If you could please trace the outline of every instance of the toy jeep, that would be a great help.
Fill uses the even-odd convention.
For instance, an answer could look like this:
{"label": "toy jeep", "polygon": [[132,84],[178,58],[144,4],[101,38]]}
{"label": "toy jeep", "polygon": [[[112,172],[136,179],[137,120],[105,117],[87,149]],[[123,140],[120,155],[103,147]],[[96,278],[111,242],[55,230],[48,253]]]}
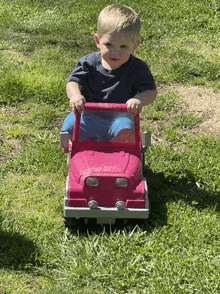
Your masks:
{"label": "toy jeep", "polygon": [[[80,127],[80,112],[76,115],[71,145],[69,142],[69,162],[68,175],[66,181],[66,190],[64,198],[64,217],[67,221],[70,218],[83,218],[86,220],[93,218],[97,219],[97,223],[109,223],[114,224],[116,219],[147,219],[149,216],[149,208],[148,189],[146,180],[143,176],[144,151],[150,144],[150,132],[144,132],[142,143],[140,138],[139,115],[134,116],[134,131],[135,139],[133,143],[122,143],[110,140],[97,140],[79,139]],[[115,111],[126,112],[127,108],[126,104],[85,103],[85,110],[94,111]],[[69,135],[61,132],[61,136]]]}

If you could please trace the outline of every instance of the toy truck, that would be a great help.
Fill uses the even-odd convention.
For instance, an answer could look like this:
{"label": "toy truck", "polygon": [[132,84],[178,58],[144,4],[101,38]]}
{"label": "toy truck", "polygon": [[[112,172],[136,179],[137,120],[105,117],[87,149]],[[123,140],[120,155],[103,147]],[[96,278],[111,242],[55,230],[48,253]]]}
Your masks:
{"label": "toy truck", "polygon": [[[66,189],[64,199],[64,219],[68,221],[72,218],[84,218],[87,222],[91,218],[97,219],[97,224],[115,224],[115,219],[147,219],[149,216],[149,202],[147,180],[143,177],[144,159],[144,151],[150,144],[150,132],[144,132],[142,143],[140,136],[139,115],[134,116],[134,136],[135,138],[133,143],[123,143],[110,140],[91,140],[79,138],[81,113],[77,113],[75,120],[72,139],[72,141],[69,146],[68,174],[66,180]],[[85,110],[92,111],[115,111],[126,112],[127,108],[126,104],[90,103],[85,103]],[[68,137],[68,133],[61,133],[61,148],[63,137]]]}

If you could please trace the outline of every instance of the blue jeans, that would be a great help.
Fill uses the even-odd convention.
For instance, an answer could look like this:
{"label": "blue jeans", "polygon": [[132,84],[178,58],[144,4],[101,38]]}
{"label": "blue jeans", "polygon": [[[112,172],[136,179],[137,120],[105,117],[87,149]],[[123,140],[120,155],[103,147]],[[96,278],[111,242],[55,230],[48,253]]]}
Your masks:
{"label": "blue jeans", "polygon": [[[108,140],[114,140],[121,129],[130,129],[134,134],[134,117],[130,114],[126,112],[112,112],[90,111],[85,111],[81,114],[80,129],[80,138],[91,139],[95,139],[100,138]],[[65,118],[62,129],[62,132],[67,132],[72,135],[74,126],[75,116],[73,112],[72,112]]]}

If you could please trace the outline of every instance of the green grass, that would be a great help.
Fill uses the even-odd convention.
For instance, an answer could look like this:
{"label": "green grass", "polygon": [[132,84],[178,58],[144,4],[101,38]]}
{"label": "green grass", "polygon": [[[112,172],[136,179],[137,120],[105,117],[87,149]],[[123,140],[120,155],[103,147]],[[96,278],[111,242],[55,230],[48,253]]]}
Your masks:
{"label": "green grass", "polygon": [[[144,108],[141,118],[141,130],[151,129],[154,143],[146,152],[146,173],[152,210],[148,221],[130,221],[127,226],[119,225],[114,227],[77,224],[72,230],[65,229],[62,209],[66,172],[66,158],[59,146],[59,132],[64,118],[70,112],[65,92],[66,82],[69,74],[80,57],[96,50],[92,35],[95,30],[98,12],[112,1],[77,1],[39,0],[35,1],[25,0],[9,1],[1,0],[0,8],[0,161],[0,294],[40,293],[44,294],[59,293],[127,293],[131,294],[158,293],[220,293],[219,265],[220,261],[220,162],[220,139],[215,137],[196,135],[191,131],[207,118],[205,113],[198,116],[188,113],[178,92],[172,91],[158,97],[154,104]],[[199,1],[142,1],[118,1],[131,7],[140,14],[142,21],[141,43],[135,54],[147,62],[158,84],[178,82],[188,85],[202,85],[219,90],[220,61],[219,46],[220,4],[215,0]]]}

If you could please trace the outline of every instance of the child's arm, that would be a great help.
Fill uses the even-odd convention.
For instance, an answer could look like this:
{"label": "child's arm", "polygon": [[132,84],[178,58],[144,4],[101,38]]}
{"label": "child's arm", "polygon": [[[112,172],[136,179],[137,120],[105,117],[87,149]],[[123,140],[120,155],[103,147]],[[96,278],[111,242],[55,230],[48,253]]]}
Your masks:
{"label": "child's arm", "polygon": [[67,95],[70,100],[70,106],[75,115],[76,115],[76,111],[77,109],[80,113],[84,111],[84,104],[86,101],[86,99],[82,96],[81,92],[82,88],[83,87],[75,82],[68,82],[66,88]]}
{"label": "child's arm", "polygon": [[126,102],[127,106],[127,109],[130,114],[135,115],[138,113],[141,113],[142,109],[143,106],[151,104],[156,98],[157,94],[157,91],[155,90],[149,90],[139,93],[132,98],[131,98]]}

